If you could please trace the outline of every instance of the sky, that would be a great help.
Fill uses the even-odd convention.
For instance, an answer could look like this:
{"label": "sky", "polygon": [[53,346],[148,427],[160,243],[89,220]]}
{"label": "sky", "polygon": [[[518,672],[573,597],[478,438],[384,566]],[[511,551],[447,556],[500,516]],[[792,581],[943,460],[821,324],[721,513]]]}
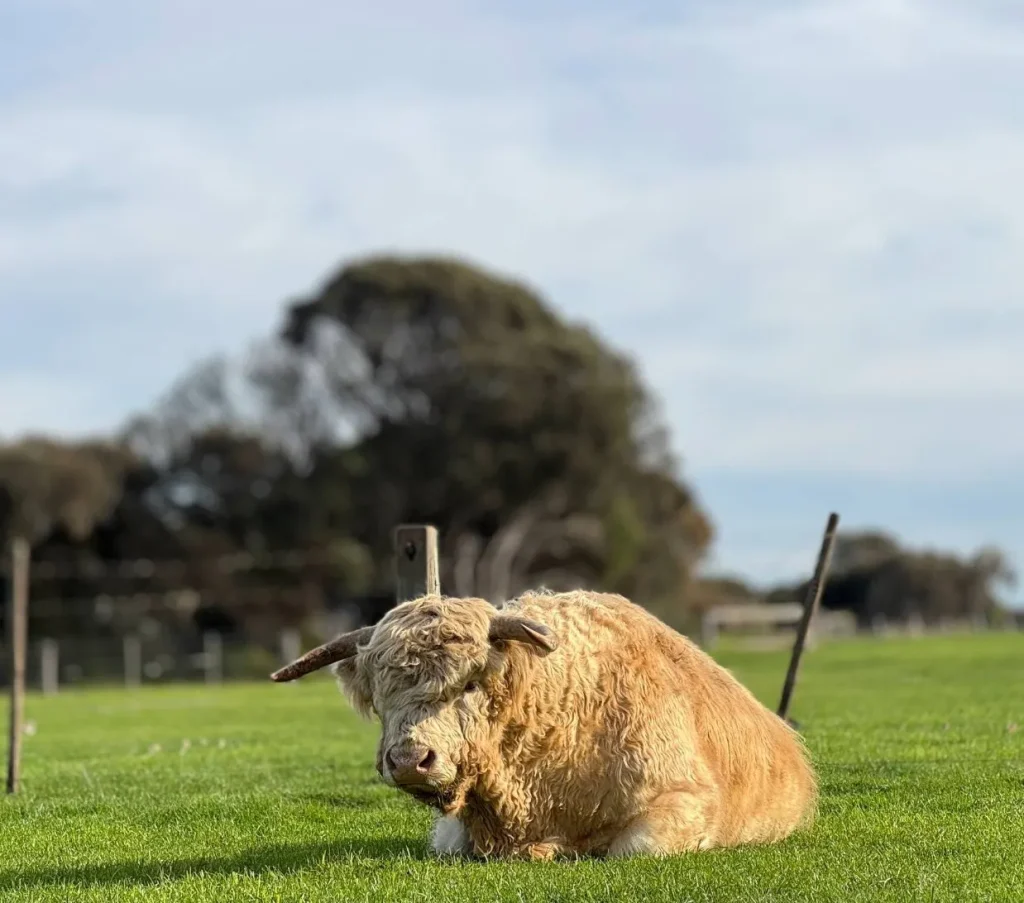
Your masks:
{"label": "sky", "polygon": [[114,428],[155,401],[188,366],[211,353],[236,351],[275,328],[285,301],[312,292],[345,260],[375,252],[452,253],[531,283],[567,317],[587,320],[634,358],[661,399],[687,476],[715,521],[717,538],[707,567],[765,582],[808,574],[829,512],[837,510],[844,528],[880,527],[916,546],[966,552],[997,543],[1024,569],[1024,108],[1024,7],[1015,0],[744,0],[536,2],[241,0],[0,0],[0,437],[43,431],[70,437]]}

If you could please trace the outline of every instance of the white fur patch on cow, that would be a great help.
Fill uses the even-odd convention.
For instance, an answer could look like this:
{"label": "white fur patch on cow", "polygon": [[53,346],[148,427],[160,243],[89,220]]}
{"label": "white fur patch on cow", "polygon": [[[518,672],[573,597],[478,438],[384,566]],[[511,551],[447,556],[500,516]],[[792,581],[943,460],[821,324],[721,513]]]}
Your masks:
{"label": "white fur patch on cow", "polygon": [[467,855],[471,849],[469,836],[467,830],[456,817],[448,816],[442,816],[437,819],[434,827],[431,846],[437,856],[458,856]]}
{"label": "white fur patch on cow", "polygon": [[639,856],[657,856],[663,852],[652,836],[648,825],[645,821],[641,820],[623,831],[612,843],[608,851],[608,856],[612,858]]}

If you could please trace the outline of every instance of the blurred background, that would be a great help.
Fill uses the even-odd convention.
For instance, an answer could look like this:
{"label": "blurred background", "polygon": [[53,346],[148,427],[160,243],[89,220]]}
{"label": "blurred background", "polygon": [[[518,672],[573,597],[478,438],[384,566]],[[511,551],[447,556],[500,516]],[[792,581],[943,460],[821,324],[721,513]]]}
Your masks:
{"label": "blurred background", "polygon": [[822,629],[865,633],[1019,629],[1024,619],[1015,570],[1024,542],[1024,254],[1024,109],[1004,86],[1024,83],[1024,17],[999,0],[699,0],[690,4],[326,3],[4,0],[0,9],[0,538],[32,543],[30,684],[262,677],[282,659],[338,630],[377,620],[394,601],[391,531],[400,522],[432,522],[441,532],[443,590],[500,601],[530,586],[592,587],[621,592],[707,643],[708,610],[799,602],[830,509],[843,515]]}

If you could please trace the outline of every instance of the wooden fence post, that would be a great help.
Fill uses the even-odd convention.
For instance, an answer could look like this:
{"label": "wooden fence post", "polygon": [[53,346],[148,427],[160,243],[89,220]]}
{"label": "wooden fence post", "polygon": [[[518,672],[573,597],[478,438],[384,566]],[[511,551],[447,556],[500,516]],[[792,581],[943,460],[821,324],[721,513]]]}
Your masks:
{"label": "wooden fence post", "polygon": [[203,634],[204,666],[205,683],[221,683],[223,679],[223,647],[221,634],[216,631],[208,631]]}
{"label": "wooden fence post", "polygon": [[19,789],[23,722],[29,592],[30,545],[25,539],[17,538],[11,542],[11,581],[9,623],[10,647],[12,651],[12,660],[10,684],[10,705],[9,744],[6,789],[8,794],[15,794]]}
{"label": "wooden fence post", "polygon": [[126,635],[123,639],[123,651],[126,688],[136,688],[140,686],[142,681],[142,658],[141,639],[135,635]]}
{"label": "wooden fence post", "polygon": [[298,629],[292,628],[287,628],[280,633],[280,653],[283,663],[287,664],[299,658],[302,653],[301,646],[301,635]]}
{"label": "wooden fence post", "polygon": [[59,646],[57,640],[50,638],[45,638],[41,641],[40,650],[40,674],[42,691],[44,695],[53,695],[57,693],[59,688]]}
{"label": "wooden fence post", "polygon": [[828,518],[813,577],[808,586],[804,604],[803,614],[799,624],[777,713],[781,718],[786,719],[792,694],[794,688],[802,654],[813,616],[819,605],[832,555],[839,518],[839,514],[832,512]]}
{"label": "wooden fence post", "polygon": [[394,532],[394,546],[396,577],[396,602],[400,603],[426,595],[440,595],[438,548],[438,533],[435,527],[428,525],[399,525]]}
{"label": "wooden fence post", "polygon": [[715,644],[718,638],[718,631],[717,622],[710,609],[701,613],[698,639],[700,647],[705,651],[709,651]]}

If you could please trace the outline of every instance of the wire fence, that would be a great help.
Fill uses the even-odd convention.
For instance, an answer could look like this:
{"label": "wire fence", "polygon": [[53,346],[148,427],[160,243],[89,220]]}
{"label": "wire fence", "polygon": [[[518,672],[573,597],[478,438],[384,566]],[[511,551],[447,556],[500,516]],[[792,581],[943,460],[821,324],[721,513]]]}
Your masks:
{"label": "wire fence", "polygon": [[[210,556],[201,560],[198,575],[195,561],[35,562],[31,568],[26,675],[27,688],[53,694],[60,688],[96,684],[117,684],[129,687],[170,682],[207,682],[259,679],[326,638],[379,617],[394,601],[393,593],[353,596],[338,590],[321,574],[310,576],[316,564],[331,560],[328,551],[312,551]],[[8,686],[12,671],[12,649],[6,641],[0,649],[0,685]],[[10,569],[0,575],[0,621],[7,621]],[[88,592],[88,586],[116,587],[114,591]]]}
{"label": "wire fence", "polygon": [[[354,597],[335,590],[322,576],[309,579],[310,570],[331,560],[329,550],[287,550],[260,554],[213,555],[201,560],[204,583],[188,582],[196,573],[196,561],[146,560],[111,562],[36,562],[32,565],[26,679],[28,689],[52,694],[63,688],[93,685],[137,686],[182,682],[211,683],[260,679],[331,636],[378,619],[394,602],[393,592]],[[791,641],[796,616],[783,605],[738,605],[732,621],[723,607],[716,618],[704,620],[692,635],[704,648],[713,648],[722,631],[739,636],[749,648],[784,649]],[[997,629],[982,619],[945,619],[928,625],[917,617],[900,623],[877,617],[870,632],[880,636],[965,632]],[[821,611],[811,642],[854,633],[851,615]],[[70,585],[87,586],[91,582],[124,587],[124,592],[68,594],[61,588]],[[9,685],[12,652],[6,642],[0,651],[0,686]],[[999,629],[1024,630],[1024,616],[1007,618]],[[10,575],[2,572],[2,604]]]}
{"label": "wire fence", "polygon": [[[277,648],[254,643],[244,638],[229,638],[216,631],[182,631],[171,637],[154,637],[133,633],[117,637],[45,637],[31,639],[28,646],[26,684],[28,689],[53,694],[61,688],[91,685],[121,685],[132,688],[148,684],[195,682],[211,684],[227,681],[265,678],[275,669],[299,656],[305,648],[302,631],[291,629],[279,633]],[[0,672],[6,685],[10,666],[9,655],[5,647]]]}

